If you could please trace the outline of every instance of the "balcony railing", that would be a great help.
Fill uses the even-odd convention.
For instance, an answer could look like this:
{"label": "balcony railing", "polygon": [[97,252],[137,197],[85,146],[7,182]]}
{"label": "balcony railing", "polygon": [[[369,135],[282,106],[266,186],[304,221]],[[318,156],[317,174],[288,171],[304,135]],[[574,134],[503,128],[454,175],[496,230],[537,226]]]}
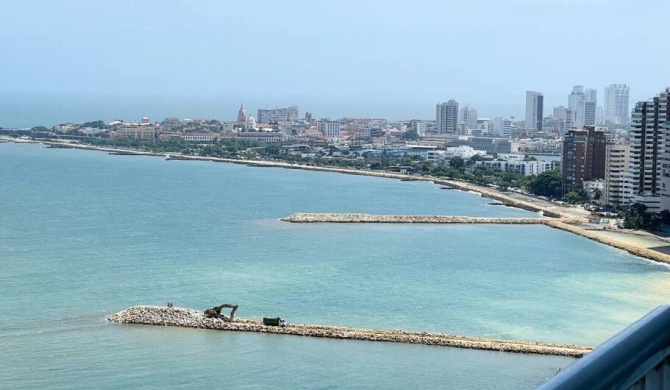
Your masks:
{"label": "balcony railing", "polygon": [[633,390],[663,390],[670,389],[670,305],[665,305],[654,310],[598,347],[592,352],[561,371],[548,382],[537,389],[540,390],[566,390],[583,389],[598,390],[602,389]]}

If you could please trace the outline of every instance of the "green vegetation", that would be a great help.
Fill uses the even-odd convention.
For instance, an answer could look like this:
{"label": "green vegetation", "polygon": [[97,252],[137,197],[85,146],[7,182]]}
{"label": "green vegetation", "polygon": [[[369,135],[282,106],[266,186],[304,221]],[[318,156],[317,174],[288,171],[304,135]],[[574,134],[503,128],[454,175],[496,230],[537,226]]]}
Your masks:
{"label": "green vegetation", "polygon": [[620,215],[624,220],[624,227],[628,229],[648,229],[652,228],[654,224],[651,214],[646,212],[647,208],[644,204],[634,203],[634,204],[624,207],[620,213]]}
{"label": "green vegetation", "polygon": [[524,185],[533,195],[544,196],[555,199],[561,197],[562,189],[561,174],[559,170],[545,171],[539,175],[531,177],[529,181]]}
{"label": "green vegetation", "polygon": [[414,141],[420,139],[420,137],[417,131],[415,130],[409,130],[402,134],[401,139],[409,141]]}
{"label": "green vegetation", "polygon": [[85,128],[89,127],[90,128],[94,128],[103,129],[107,127],[105,123],[101,120],[97,120],[99,121],[86,122],[84,123],[79,127]]}
{"label": "green vegetation", "polygon": [[569,192],[563,196],[562,201],[572,204],[579,204],[588,201],[588,196],[584,190],[579,190],[581,191],[573,191]]}

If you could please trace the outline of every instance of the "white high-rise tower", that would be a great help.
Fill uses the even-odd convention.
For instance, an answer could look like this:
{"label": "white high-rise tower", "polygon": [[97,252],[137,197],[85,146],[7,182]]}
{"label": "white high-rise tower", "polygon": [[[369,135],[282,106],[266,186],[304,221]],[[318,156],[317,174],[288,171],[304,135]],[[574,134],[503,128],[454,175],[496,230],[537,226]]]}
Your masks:
{"label": "white high-rise tower", "polygon": [[605,88],[605,120],[613,124],[620,124],[629,123],[630,120],[629,115],[629,97],[630,91],[628,86],[624,84],[612,84]]}
{"label": "white high-rise tower", "polygon": [[533,91],[526,91],[526,129],[534,129],[542,132],[543,108],[543,94],[539,92]]}

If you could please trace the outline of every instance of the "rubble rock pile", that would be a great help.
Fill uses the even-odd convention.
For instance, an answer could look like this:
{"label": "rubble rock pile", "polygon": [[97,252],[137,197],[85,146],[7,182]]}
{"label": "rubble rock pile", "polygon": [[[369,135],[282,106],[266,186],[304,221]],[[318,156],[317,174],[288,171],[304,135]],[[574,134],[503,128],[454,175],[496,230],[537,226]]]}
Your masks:
{"label": "rubble rock pile", "polygon": [[352,214],[336,213],[297,213],[285,218],[281,221],[296,223],[435,223],[480,224],[543,224],[545,219],[539,218],[504,218],[482,217],[452,216],[390,215]]}
{"label": "rubble rock pile", "polygon": [[185,327],[218,330],[280,334],[300,336],[369,341],[406,343],[518,353],[552,355],[572,357],[580,357],[591,351],[589,347],[511,340],[503,340],[447,335],[448,334],[395,330],[358,329],[346,327],[297,324],[291,324],[284,327],[263,325],[262,321],[236,318],[232,322],[227,322],[214,318],[206,318],[203,312],[192,309],[176,307],[146,306],[135,306],[109,316],[110,321],[121,324],[136,324]]}

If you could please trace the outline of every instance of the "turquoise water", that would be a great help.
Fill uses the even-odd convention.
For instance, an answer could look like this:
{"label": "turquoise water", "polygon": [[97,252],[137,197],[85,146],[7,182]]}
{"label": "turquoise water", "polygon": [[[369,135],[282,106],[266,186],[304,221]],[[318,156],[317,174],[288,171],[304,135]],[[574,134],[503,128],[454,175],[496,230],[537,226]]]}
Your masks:
{"label": "turquoise water", "polygon": [[428,183],[202,162],[168,161],[150,157],[111,156],[101,152],[41,148],[37,145],[0,144],[0,347],[0,388],[96,388],[228,386],[232,388],[474,388],[533,388],[573,360],[569,359],[414,346],[118,325],[106,323],[104,316],[132,305],[173,303],[202,309],[224,302],[238,303],[240,317],[280,315],[289,321],[368,327],[425,330],[480,336],[591,344],[598,344],[666,300],[670,280],[667,268],[568,233],[541,226],[331,225],[292,225],[277,220],[292,213],[313,211],[501,216],[534,216],[522,210],[489,205],[490,200],[466,192],[441,190]]}

